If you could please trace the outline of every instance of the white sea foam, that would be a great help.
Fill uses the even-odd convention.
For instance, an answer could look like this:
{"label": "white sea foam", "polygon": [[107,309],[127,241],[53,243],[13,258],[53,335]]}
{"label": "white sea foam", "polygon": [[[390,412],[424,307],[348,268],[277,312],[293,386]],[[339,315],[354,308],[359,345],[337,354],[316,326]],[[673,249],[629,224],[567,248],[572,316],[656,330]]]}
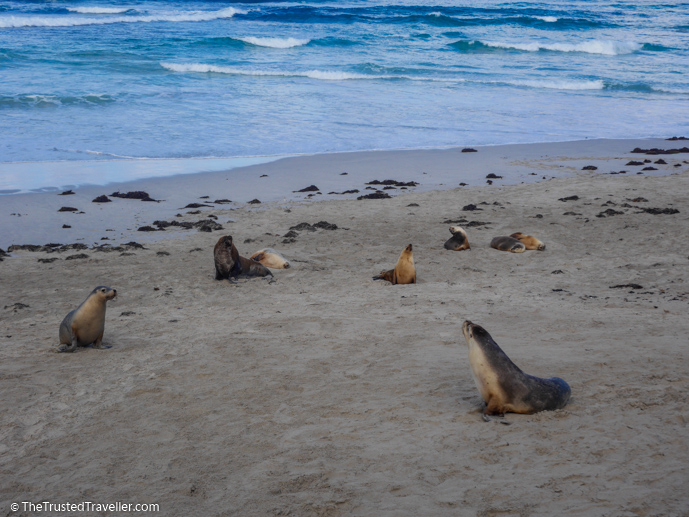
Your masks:
{"label": "white sea foam", "polygon": [[123,23],[178,22],[199,22],[232,17],[236,14],[244,14],[244,11],[229,7],[218,11],[198,11],[175,14],[161,14],[142,16],[125,16],[101,18],[87,18],[63,17],[49,18],[45,17],[5,16],[0,17],[0,28],[37,27],[62,27],[101,24]]}
{"label": "white sea foam", "polygon": [[525,86],[535,88],[541,88],[567,90],[602,90],[606,86],[602,80],[579,81],[573,80],[526,80],[524,81],[507,81],[508,84],[519,86]]}
{"label": "white sea foam", "polygon": [[231,67],[204,64],[194,63],[181,64],[171,63],[160,63],[165,68],[175,72],[214,73],[219,73],[235,75],[254,76],[302,77],[307,77],[315,79],[335,81],[357,79],[372,79],[389,78],[386,76],[374,76],[347,72],[310,70],[311,71],[282,71],[260,70],[249,70]]}
{"label": "white sea foam", "polygon": [[308,39],[298,39],[290,37],[288,38],[266,37],[247,37],[245,38],[238,38],[240,40],[253,45],[267,47],[283,49],[306,45],[312,40]]}
{"label": "white sea foam", "polygon": [[557,17],[549,16],[536,16],[537,19],[547,22],[552,23],[554,23],[558,21],[558,19]]}
{"label": "white sea foam", "polygon": [[97,7],[68,7],[67,10],[71,12],[74,12],[82,14],[120,14],[128,11],[131,8],[119,8]]}
{"label": "white sea foam", "polygon": [[518,43],[511,43],[491,41],[480,42],[487,46],[499,48],[514,49],[535,52],[542,50],[565,52],[577,52],[606,55],[616,55],[633,53],[641,49],[642,45],[636,42],[630,41],[593,40],[577,43],[546,43],[540,42]]}

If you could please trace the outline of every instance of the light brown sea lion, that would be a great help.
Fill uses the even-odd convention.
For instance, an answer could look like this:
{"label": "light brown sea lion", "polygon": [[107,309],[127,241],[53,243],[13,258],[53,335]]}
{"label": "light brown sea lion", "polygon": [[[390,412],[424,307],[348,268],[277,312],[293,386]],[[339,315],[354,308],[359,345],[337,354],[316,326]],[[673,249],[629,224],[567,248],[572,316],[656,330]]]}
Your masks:
{"label": "light brown sea lion", "polygon": [[265,248],[254,253],[250,258],[255,261],[259,262],[268,268],[279,269],[283,269],[290,268],[290,263],[278,252],[271,248]]}
{"label": "light brown sea lion", "polygon": [[452,234],[452,237],[446,241],[444,245],[445,249],[454,251],[469,250],[471,249],[469,244],[467,235],[464,229],[458,226],[453,226],[449,228],[449,229]]}
{"label": "light brown sea lion", "polygon": [[521,253],[525,251],[526,247],[520,241],[513,237],[507,236],[499,236],[492,239],[490,246],[495,249],[502,251],[507,251],[515,253]]}
{"label": "light brown sea lion", "polygon": [[520,232],[517,232],[510,235],[510,237],[514,238],[520,241],[524,245],[526,250],[537,250],[542,251],[546,248],[545,244],[535,237],[524,234]]}
{"label": "light brown sea lion", "polygon": [[230,277],[236,279],[239,275],[248,276],[258,276],[262,277],[269,276],[273,274],[263,265],[253,260],[240,256],[238,251],[233,242],[233,237],[229,235],[220,238],[214,248],[214,257],[216,272],[215,280],[222,280]]}
{"label": "light brown sea lion", "polygon": [[484,420],[486,415],[501,415],[507,412],[529,414],[541,411],[559,409],[565,406],[571,396],[571,388],[563,379],[556,377],[545,379],[526,374],[510,360],[485,329],[467,320],[463,325],[462,330],[469,348],[469,360],[476,385],[486,405],[484,411]]}
{"label": "light brown sea lion", "polygon": [[61,323],[59,330],[59,341],[58,352],[74,352],[78,346],[87,346],[93,343],[95,348],[110,348],[101,344],[104,331],[106,305],[107,301],[115,298],[117,294],[116,290],[106,286],[97,286],[89,295],[76,309],[68,313]]}
{"label": "light brown sea lion", "polygon": [[382,272],[373,278],[375,280],[381,279],[389,281],[393,284],[416,284],[416,274],[413,257],[412,248],[412,244],[408,244],[401,253],[394,269]]}

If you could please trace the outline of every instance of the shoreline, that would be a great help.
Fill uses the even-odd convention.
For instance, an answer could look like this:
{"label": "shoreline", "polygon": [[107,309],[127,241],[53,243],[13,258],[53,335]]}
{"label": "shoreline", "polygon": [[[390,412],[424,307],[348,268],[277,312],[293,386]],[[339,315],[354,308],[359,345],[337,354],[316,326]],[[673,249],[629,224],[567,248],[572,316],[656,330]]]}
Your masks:
{"label": "shoreline", "polygon": [[[689,392],[688,306],[689,158],[678,154],[681,167],[667,175],[609,175],[628,159],[628,141],[556,155],[540,149],[501,149],[506,154],[442,152],[349,157],[349,176],[339,177],[341,160],[294,160],[286,165],[306,175],[326,172],[337,181],[414,178],[421,163],[438,176],[468,162],[483,177],[469,188],[431,189],[431,180],[390,199],[312,201],[295,194],[284,164],[270,163],[249,172],[254,185],[265,172],[285,194],[285,201],[217,205],[178,219],[189,222],[214,215],[225,230],[204,232],[195,229],[126,234],[128,221],[150,225],[155,217],[175,211],[200,193],[221,197],[226,192],[210,189],[222,176],[148,183],[152,197],[170,196],[165,204],[119,198],[95,210],[85,203],[103,188],[67,196],[28,195],[22,218],[33,224],[56,224],[54,200],[84,199],[85,214],[70,214],[76,235],[98,235],[111,224],[112,245],[134,240],[146,245],[103,249],[70,250],[60,253],[18,251],[0,259],[0,390],[0,453],[0,507],[23,501],[120,501],[158,504],[164,514],[370,516],[540,515],[682,514],[688,506]],[[515,364],[532,376],[564,378],[573,394],[565,408],[528,415],[506,414],[507,425],[481,419],[482,400],[474,382],[461,326],[465,319],[483,326]],[[109,285],[119,292],[107,308],[103,350],[82,347],[72,354],[56,354],[59,323],[96,285]],[[267,246],[278,250],[292,263],[289,269],[273,271],[275,282],[255,277],[234,283],[214,280],[213,247],[220,236],[230,233],[242,257]],[[395,286],[370,277],[393,266],[403,247],[412,242],[418,283]],[[520,231],[538,237],[547,249],[514,254],[489,248],[492,237]],[[472,250],[453,252],[442,248],[456,223],[466,229]],[[480,160],[516,183],[487,185]],[[518,171],[536,171],[550,180],[520,184]],[[592,163],[598,171],[580,171]]]}
{"label": "shoreline", "polygon": [[[618,140],[598,139],[538,144],[517,144],[476,147],[477,152],[462,152],[462,148],[402,150],[396,151],[363,151],[291,156],[260,164],[213,172],[201,172],[99,185],[87,185],[73,190],[75,195],[61,196],[56,191],[23,193],[0,196],[0,249],[11,245],[82,242],[94,245],[105,237],[116,244],[141,238],[147,242],[152,239],[151,235],[144,237],[137,229],[159,220],[172,220],[191,203],[209,204],[219,210],[245,207],[254,198],[262,202],[254,207],[263,208],[267,205],[308,200],[354,199],[384,186],[373,187],[367,182],[392,179],[403,182],[417,181],[419,186],[406,188],[388,188],[384,192],[393,196],[403,192],[453,189],[463,182],[469,187],[485,185],[489,174],[501,177],[493,180],[493,187],[587,174],[603,174],[625,170],[627,175],[640,173],[642,167],[626,167],[625,162],[641,157],[630,152],[635,148],[672,148],[681,146],[665,139],[640,139]],[[145,191],[161,203],[155,203],[111,198],[110,203],[93,203],[94,198],[104,195],[109,196],[115,191]],[[644,175],[671,174],[687,168],[673,167],[689,155],[670,155],[667,165],[656,166],[657,171],[643,171]],[[312,185],[318,186],[319,192],[297,192]],[[57,212],[63,207],[77,208],[77,212]],[[201,214],[213,212],[211,207],[200,207]],[[598,167],[595,172],[581,171],[586,166]],[[229,199],[231,203],[213,204],[218,199]],[[354,190],[359,192],[347,194],[333,194]]]}

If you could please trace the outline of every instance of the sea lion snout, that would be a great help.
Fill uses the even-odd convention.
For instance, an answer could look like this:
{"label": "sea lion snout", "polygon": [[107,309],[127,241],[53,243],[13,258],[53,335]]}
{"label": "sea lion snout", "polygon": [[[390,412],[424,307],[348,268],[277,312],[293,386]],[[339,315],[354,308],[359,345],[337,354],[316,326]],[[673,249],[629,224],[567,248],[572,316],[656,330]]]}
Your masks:
{"label": "sea lion snout", "polygon": [[413,249],[413,247],[411,243],[405,248],[406,251],[411,252]]}

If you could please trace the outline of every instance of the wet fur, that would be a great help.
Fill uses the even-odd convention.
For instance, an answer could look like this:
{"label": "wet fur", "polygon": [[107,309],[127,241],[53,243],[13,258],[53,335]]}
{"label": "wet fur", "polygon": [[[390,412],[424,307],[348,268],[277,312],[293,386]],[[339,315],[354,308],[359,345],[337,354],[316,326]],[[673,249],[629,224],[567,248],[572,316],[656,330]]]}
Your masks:
{"label": "wet fur", "polygon": [[462,329],[469,348],[469,358],[472,371],[476,384],[486,405],[483,415],[501,415],[507,412],[529,414],[541,411],[560,409],[566,405],[571,395],[571,389],[565,381],[557,377],[545,379],[526,374],[510,360],[485,329],[466,320]]}
{"label": "wet fur", "polygon": [[499,236],[492,239],[490,246],[495,249],[502,251],[507,251],[515,253],[521,253],[525,251],[526,247],[517,239],[513,237],[509,236]]}

